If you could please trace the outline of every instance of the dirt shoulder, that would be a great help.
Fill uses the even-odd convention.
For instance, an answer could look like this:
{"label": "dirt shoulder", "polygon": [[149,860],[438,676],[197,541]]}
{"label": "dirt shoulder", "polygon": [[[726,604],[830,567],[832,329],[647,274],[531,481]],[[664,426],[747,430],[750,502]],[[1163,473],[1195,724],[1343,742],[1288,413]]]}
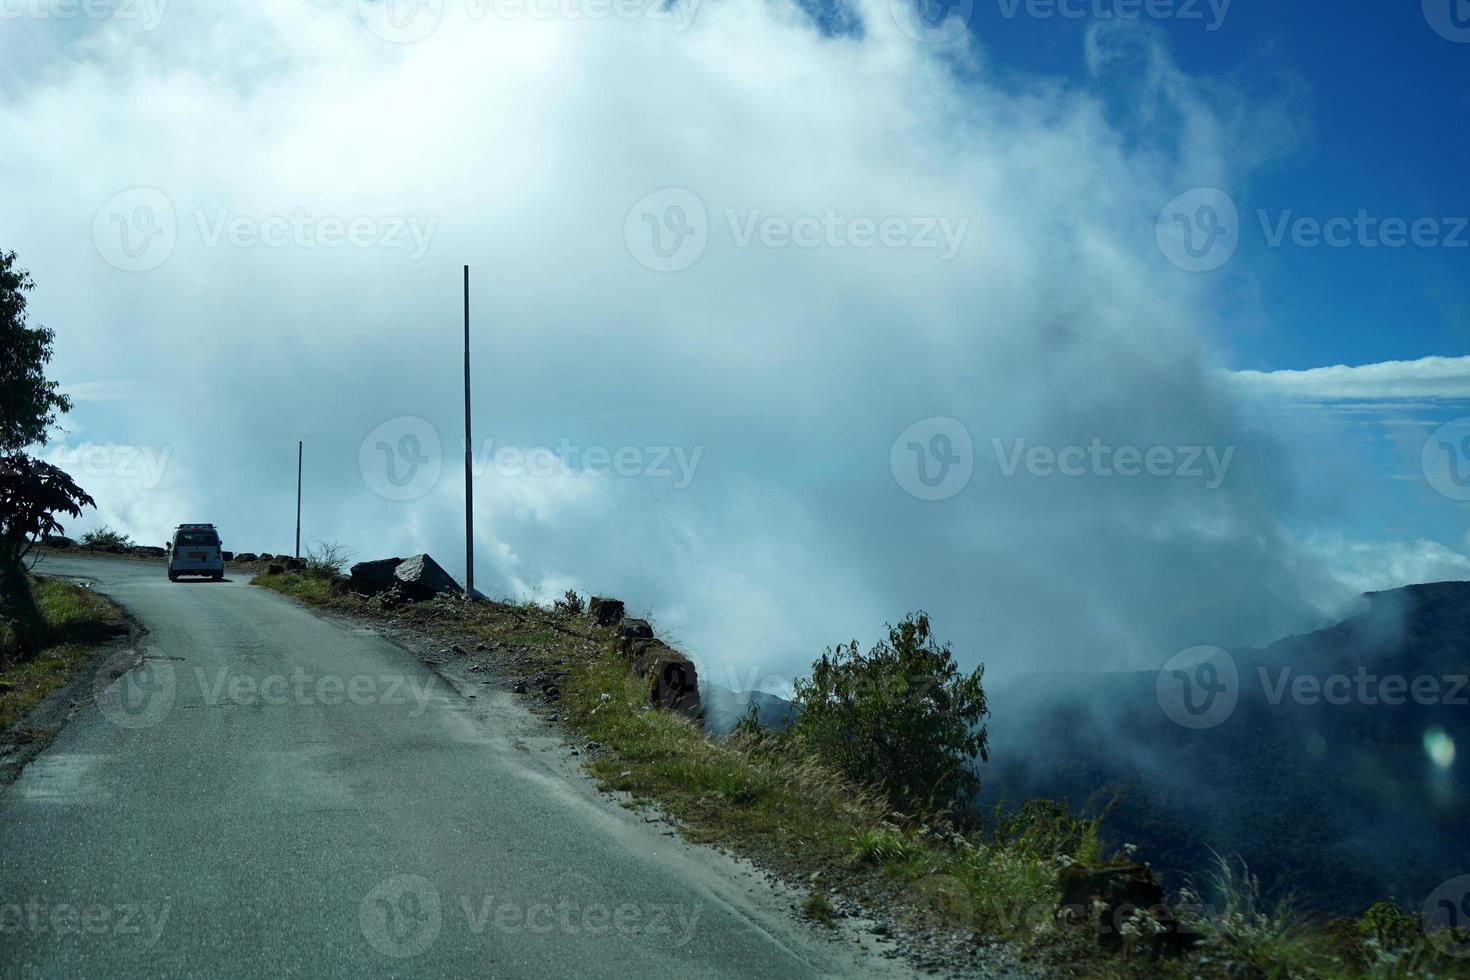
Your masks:
{"label": "dirt shoulder", "polygon": [[39,634],[30,641],[38,644],[31,650],[0,659],[0,786],[13,781],[20,769],[51,742],[79,702],[89,699],[96,666],[123,647],[138,629],[123,609],[82,582],[56,577],[27,575],[26,580],[33,617],[26,628]]}

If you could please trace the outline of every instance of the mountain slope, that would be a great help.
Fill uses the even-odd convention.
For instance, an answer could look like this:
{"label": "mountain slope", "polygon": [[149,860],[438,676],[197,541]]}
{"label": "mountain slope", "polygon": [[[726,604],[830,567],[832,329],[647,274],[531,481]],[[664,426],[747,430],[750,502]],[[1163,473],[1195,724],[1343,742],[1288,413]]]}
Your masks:
{"label": "mountain slope", "polygon": [[[1109,788],[1120,795],[1104,826],[1110,837],[1140,845],[1143,854],[1165,871],[1198,873],[1210,869],[1214,852],[1243,859],[1268,885],[1294,892],[1310,907],[1326,912],[1354,912],[1381,898],[1394,897],[1416,908],[1439,882],[1470,870],[1463,834],[1470,812],[1463,759],[1455,760],[1455,747],[1470,751],[1470,652],[1470,582],[1449,582],[1368,594],[1361,613],[1333,627],[1283,640],[1261,650],[1219,652],[1209,666],[1185,665],[1178,676],[1156,672],[1026,677],[993,694],[997,733],[986,785],[987,799],[1064,795],[1077,804]],[[1197,720],[1181,710],[1176,685],[1194,684],[1183,696],[1202,707],[1204,686],[1213,684],[1234,707]]]}

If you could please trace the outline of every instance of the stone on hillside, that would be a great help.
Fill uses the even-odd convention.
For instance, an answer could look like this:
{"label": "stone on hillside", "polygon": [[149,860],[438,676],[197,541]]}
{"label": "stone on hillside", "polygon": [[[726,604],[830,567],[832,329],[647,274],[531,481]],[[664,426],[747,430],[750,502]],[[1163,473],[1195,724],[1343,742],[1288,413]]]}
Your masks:
{"label": "stone on hillside", "polygon": [[229,551],[221,551],[221,560],[225,562],[230,562],[234,560],[234,553]]}
{"label": "stone on hillside", "polygon": [[394,570],[393,574],[403,592],[411,599],[426,599],[445,592],[457,593],[462,591],[460,587],[448,573],[427,554],[420,554],[405,559]]}
{"label": "stone on hillside", "polygon": [[167,554],[164,548],[155,546],[137,545],[129,548],[129,553],[136,556],[149,557],[163,557]]}
{"label": "stone on hillside", "polygon": [[305,560],[293,557],[283,559],[285,567],[288,571],[299,571],[305,569]]}
{"label": "stone on hillside", "polygon": [[353,590],[363,594],[375,594],[393,587],[397,581],[394,576],[394,571],[403,559],[395,557],[353,563],[349,571],[349,585]]}
{"label": "stone on hillside", "polygon": [[243,563],[252,563],[258,560],[258,556],[254,553],[245,552],[236,556],[236,561]]}
{"label": "stone on hillside", "polygon": [[625,604],[619,599],[594,596],[589,600],[588,613],[598,626],[613,626],[623,619],[625,611]]}
{"label": "stone on hillside", "polygon": [[626,656],[632,656],[634,643],[639,640],[653,640],[654,632],[651,626],[646,620],[629,618],[622,621],[618,628],[618,650]]}
{"label": "stone on hillside", "polygon": [[284,575],[285,569],[283,565],[275,563],[270,563],[266,570],[266,575]]}
{"label": "stone on hillside", "polygon": [[73,539],[60,535],[46,535],[43,540],[43,544],[48,547],[58,549],[63,549],[75,547],[76,543]]}
{"label": "stone on hillside", "polygon": [[1062,922],[1090,928],[1100,946],[1113,951],[1122,949],[1126,938],[1131,946],[1180,949],[1187,943],[1179,931],[1179,923],[1167,907],[1162,887],[1151,868],[1144,864],[1126,862],[1100,866],[1070,865],[1060,870],[1061,897],[1056,915]]}
{"label": "stone on hillside", "polygon": [[700,717],[701,709],[697,672],[694,664],[686,656],[656,640],[635,640],[638,651],[632,667],[634,674],[649,679],[649,701],[654,707],[680,712],[695,718]]}

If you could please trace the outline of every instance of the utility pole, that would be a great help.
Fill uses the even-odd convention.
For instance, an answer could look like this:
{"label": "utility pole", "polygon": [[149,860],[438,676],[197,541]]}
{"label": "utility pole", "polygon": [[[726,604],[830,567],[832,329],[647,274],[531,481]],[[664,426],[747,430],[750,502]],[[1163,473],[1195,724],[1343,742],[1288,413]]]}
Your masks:
{"label": "utility pole", "polygon": [[470,363],[470,266],[466,264],[463,270],[464,308],[464,378],[465,484],[466,558],[466,596],[471,599],[475,597],[474,582],[473,516],[473,491],[471,415]]}
{"label": "utility pole", "polygon": [[302,452],[303,442],[298,440],[298,473],[296,503],[296,520],[294,557],[300,558],[301,499],[302,477]]}

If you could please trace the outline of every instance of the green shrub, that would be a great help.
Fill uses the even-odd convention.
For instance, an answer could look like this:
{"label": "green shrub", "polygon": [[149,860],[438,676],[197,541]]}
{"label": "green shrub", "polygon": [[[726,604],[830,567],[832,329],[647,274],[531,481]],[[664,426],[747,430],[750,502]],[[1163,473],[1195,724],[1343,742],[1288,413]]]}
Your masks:
{"label": "green shrub", "polygon": [[1073,814],[1065,800],[1029,799],[1016,809],[1007,813],[1001,805],[995,808],[995,824],[992,834],[992,846],[1007,848],[1031,860],[1050,861],[1065,856],[1079,863],[1095,863],[1101,859],[1097,820]]}
{"label": "green shrub", "polygon": [[834,910],[826,894],[820,891],[812,891],[803,902],[803,913],[805,917],[828,927],[833,927]]}
{"label": "green shrub", "polygon": [[892,826],[883,826],[866,830],[852,838],[854,863],[877,865],[905,862],[914,857],[918,849],[902,831]]}
{"label": "green shrub", "polygon": [[1206,955],[1219,962],[1227,975],[1258,976],[1270,980],[1303,977],[1341,977],[1343,965],[1328,953],[1310,922],[1287,900],[1272,904],[1264,900],[1259,880],[1243,863],[1237,871],[1228,859],[1217,857],[1218,872],[1210,876],[1203,896],[1192,887],[1181,889],[1179,910],[1183,929],[1201,939]]}
{"label": "green shrub", "polygon": [[585,610],[585,602],[575,590],[567,589],[563,597],[553,603],[553,610],[571,615],[581,615]]}
{"label": "green shrub", "polygon": [[135,544],[130,537],[123,533],[112,529],[105,525],[99,528],[90,530],[83,534],[80,540],[82,545],[93,550],[114,551],[121,551],[131,547]]}
{"label": "green shrub", "polygon": [[1364,939],[1373,941],[1386,948],[1397,948],[1415,946],[1423,936],[1419,919],[1407,914],[1396,902],[1380,901],[1371,906],[1363,915],[1357,924],[1358,931]]}
{"label": "green shrub", "polygon": [[935,643],[927,615],[920,611],[902,620],[864,656],[855,642],[828,650],[812,666],[812,676],[795,681],[795,702],[800,710],[788,736],[806,742],[851,779],[880,785],[892,806],[909,814],[934,814],[952,806],[964,812],[981,784],[973,762],[988,759],[987,729],[981,722],[989,714],[982,684],[983,665],[967,676],[959,671],[948,646]]}
{"label": "green shrub", "polygon": [[329,543],[319,540],[316,544],[310,547],[304,560],[304,572],[308,575],[329,580],[341,577],[352,556],[343,546],[335,542]]}

